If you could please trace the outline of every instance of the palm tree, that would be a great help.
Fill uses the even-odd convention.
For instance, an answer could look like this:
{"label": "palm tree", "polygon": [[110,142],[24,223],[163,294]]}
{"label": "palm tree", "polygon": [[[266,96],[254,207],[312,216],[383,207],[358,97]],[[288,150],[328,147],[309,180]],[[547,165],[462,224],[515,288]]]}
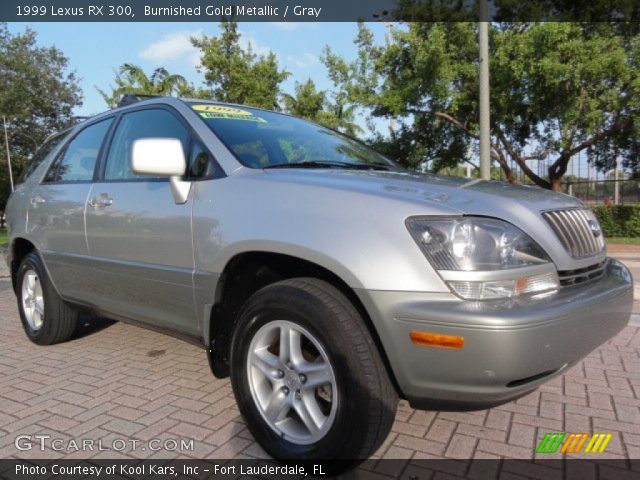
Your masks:
{"label": "palm tree", "polygon": [[362,128],[353,121],[355,114],[355,105],[345,105],[343,99],[339,97],[333,102],[329,101],[324,91],[318,91],[313,81],[309,79],[304,83],[296,83],[294,96],[283,92],[282,97],[286,112],[296,116],[304,118],[354,137],[363,132]]}
{"label": "palm tree", "polygon": [[191,86],[182,75],[172,74],[164,67],[155,68],[149,77],[140,66],[128,63],[124,63],[116,73],[115,80],[116,87],[111,87],[111,93],[109,94],[98,88],[99,92],[107,104],[111,107],[115,107],[125,93],[169,96],[176,95],[180,95],[184,92],[189,90]]}

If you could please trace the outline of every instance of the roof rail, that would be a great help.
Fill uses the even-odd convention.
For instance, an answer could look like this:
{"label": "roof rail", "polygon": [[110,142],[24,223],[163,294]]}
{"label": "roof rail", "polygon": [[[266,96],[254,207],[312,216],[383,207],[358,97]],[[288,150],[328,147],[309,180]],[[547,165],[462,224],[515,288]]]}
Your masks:
{"label": "roof rail", "polygon": [[142,99],[155,98],[161,98],[165,96],[161,95],[145,94],[131,93],[125,93],[117,105],[117,107],[121,107],[130,105],[138,102]]}

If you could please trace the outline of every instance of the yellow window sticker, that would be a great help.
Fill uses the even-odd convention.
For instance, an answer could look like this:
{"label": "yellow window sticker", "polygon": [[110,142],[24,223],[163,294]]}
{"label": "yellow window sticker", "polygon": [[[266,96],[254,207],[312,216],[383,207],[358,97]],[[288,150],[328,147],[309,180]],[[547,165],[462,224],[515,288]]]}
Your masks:
{"label": "yellow window sticker", "polygon": [[242,120],[262,123],[266,123],[266,120],[260,117],[256,117],[249,111],[234,107],[218,105],[204,104],[202,105],[195,105],[191,107],[203,118],[208,119],[219,119]]}

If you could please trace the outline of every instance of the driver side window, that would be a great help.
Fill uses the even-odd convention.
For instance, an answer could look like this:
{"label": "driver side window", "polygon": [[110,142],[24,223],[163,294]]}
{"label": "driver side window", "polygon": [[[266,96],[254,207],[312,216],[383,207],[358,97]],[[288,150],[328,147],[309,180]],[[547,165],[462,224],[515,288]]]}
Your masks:
{"label": "driver side window", "polygon": [[178,119],[168,111],[163,109],[147,109],[124,114],[118,124],[107,156],[104,179],[112,181],[148,180],[153,177],[135,174],[131,169],[131,154],[134,141],[146,138],[178,138],[181,142],[186,156],[188,152],[190,134]]}

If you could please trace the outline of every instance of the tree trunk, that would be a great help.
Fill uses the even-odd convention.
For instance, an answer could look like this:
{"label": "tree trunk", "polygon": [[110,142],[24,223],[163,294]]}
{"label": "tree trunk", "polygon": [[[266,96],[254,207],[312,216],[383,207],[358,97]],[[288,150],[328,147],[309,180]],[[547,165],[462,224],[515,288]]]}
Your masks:
{"label": "tree trunk", "polygon": [[550,178],[551,190],[555,192],[563,192],[562,180],[562,176],[555,176]]}
{"label": "tree trunk", "polygon": [[496,158],[500,167],[504,173],[506,178],[506,181],[512,184],[517,184],[518,182],[517,177],[513,171],[508,165],[506,161],[505,161],[503,157]]}

